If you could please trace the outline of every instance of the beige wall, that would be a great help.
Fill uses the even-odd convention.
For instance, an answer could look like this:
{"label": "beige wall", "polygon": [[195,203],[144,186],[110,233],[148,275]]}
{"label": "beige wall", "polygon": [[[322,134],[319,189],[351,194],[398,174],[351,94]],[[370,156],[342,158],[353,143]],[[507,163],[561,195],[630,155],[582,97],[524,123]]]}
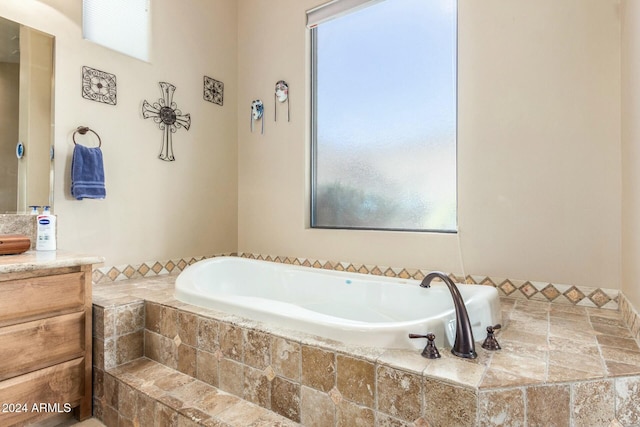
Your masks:
{"label": "beige wall", "polygon": [[640,3],[634,0],[623,0],[622,40],[622,186],[623,192],[622,215],[622,290],[636,308],[640,308],[640,286],[637,281],[640,276],[640,119],[640,52]]}
{"label": "beige wall", "polygon": [[465,263],[468,270],[517,278],[618,288],[620,281],[620,21],[618,0],[466,1],[459,2],[459,200],[461,237]]}
{"label": "beige wall", "polygon": [[[322,2],[318,0],[280,0],[267,2],[240,0],[238,17],[239,47],[238,139],[239,147],[239,251],[243,251],[398,266],[430,268],[514,278],[617,288],[620,284],[621,173],[620,164],[620,20],[617,0],[459,0],[459,68],[458,147],[459,235],[365,231],[314,230],[308,229],[308,42],[304,43],[305,10]],[[290,82],[292,123],[273,122],[273,86],[278,79]],[[249,104],[256,97],[266,101],[265,136],[249,130]]]}
{"label": "beige wall", "polygon": [[[83,40],[81,26],[81,2],[77,0],[3,0],[0,4],[0,15],[56,36],[55,87],[55,212],[58,216],[58,248],[105,256],[106,265],[113,265],[209,254],[235,250],[237,243],[237,171],[236,130],[237,54],[236,2],[224,0],[191,0],[151,2],[153,34],[151,62],[145,63]],[[100,133],[105,164],[107,195],[105,200],[74,200],[70,194],[70,167],[73,131],[80,125],[88,126]],[[161,97],[158,81],[168,81],[177,87],[174,100],[184,113],[191,113],[192,125],[190,131],[180,130],[174,135],[175,162],[164,162],[157,159],[162,134],[157,125],[141,116],[142,100],[153,102]],[[117,79],[117,106],[111,106],[81,98],[81,66],[87,66],[115,74]],[[225,82],[224,107],[204,101],[202,93],[203,74]]]}
{"label": "beige wall", "polygon": [[[185,0],[177,8],[169,1],[153,1],[153,50],[151,64],[135,60],[81,39],[79,0],[5,0],[0,3],[0,14],[56,36],[56,150],[55,211],[59,216],[59,247],[106,256],[107,265],[221,252],[233,250],[397,266],[416,267],[611,288],[620,287],[621,268],[620,23],[619,0],[459,0],[459,235],[308,229],[309,124],[308,95],[308,36],[304,27],[305,11],[322,0]],[[74,201],[68,192],[72,131],[81,124],[95,128],[103,138],[108,199]],[[175,102],[192,116],[192,129],[175,134],[176,163],[165,163],[156,159],[162,133],[140,114],[141,101],[159,98],[158,80],[176,84]],[[83,64],[116,74],[118,81],[118,105],[113,107],[80,98],[80,75]],[[273,87],[280,78],[290,82],[291,122],[273,120]],[[202,101],[202,74],[225,82],[224,108]],[[249,104],[258,97],[266,103],[265,135],[249,131]]]}

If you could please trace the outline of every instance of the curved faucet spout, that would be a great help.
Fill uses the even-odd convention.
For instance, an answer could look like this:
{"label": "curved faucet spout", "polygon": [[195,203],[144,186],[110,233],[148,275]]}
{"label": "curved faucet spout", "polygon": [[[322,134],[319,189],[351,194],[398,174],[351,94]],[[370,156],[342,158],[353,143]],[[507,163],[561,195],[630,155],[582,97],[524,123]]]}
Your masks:
{"label": "curved faucet spout", "polygon": [[476,358],[477,356],[471,325],[464,301],[456,285],[445,273],[435,271],[428,274],[422,281],[419,286],[429,288],[432,280],[439,277],[447,285],[452,297],[454,305],[456,317],[456,332],[454,345],[451,351],[455,356],[466,358]]}

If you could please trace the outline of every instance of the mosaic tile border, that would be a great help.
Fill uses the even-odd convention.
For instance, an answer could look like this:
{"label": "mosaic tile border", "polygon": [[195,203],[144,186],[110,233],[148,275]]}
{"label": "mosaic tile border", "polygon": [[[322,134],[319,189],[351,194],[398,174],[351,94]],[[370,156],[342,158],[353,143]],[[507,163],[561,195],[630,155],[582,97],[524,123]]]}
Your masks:
{"label": "mosaic tile border", "polygon": [[93,283],[98,284],[106,284],[119,281],[172,274],[178,274],[188,266],[200,260],[217,256],[234,256],[230,253],[228,254],[222,254],[211,256],[205,256],[175,259],[162,261],[149,261],[138,264],[126,264],[94,268],[92,279]]}
{"label": "mosaic tile border", "polygon": [[[430,270],[393,267],[292,257],[274,256],[249,253],[228,253],[214,255],[170,260],[145,262],[140,264],[111,266],[94,269],[93,283],[107,283],[130,279],[170,274],[177,274],[192,264],[203,259],[221,256],[237,256],[245,258],[323,269],[352,272],[407,279],[422,280]],[[486,285],[495,287],[502,296],[513,298],[572,305],[576,306],[619,310],[619,290],[524,280],[473,275],[462,276],[451,273],[447,273],[455,282],[462,283]]]}

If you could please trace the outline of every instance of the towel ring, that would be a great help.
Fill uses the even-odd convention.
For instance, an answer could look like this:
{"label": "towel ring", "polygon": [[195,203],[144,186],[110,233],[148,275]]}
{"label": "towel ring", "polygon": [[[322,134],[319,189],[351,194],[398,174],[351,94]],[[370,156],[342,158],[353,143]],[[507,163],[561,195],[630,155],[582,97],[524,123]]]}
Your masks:
{"label": "towel ring", "polygon": [[101,139],[99,135],[93,130],[88,127],[84,126],[79,126],[74,132],[72,138],[75,146],[76,145],[77,145],[75,138],[77,133],[79,133],[84,136],[87,132],[91,132],[97,137],[99,142],[99,146],[97,147],[101,147]]}

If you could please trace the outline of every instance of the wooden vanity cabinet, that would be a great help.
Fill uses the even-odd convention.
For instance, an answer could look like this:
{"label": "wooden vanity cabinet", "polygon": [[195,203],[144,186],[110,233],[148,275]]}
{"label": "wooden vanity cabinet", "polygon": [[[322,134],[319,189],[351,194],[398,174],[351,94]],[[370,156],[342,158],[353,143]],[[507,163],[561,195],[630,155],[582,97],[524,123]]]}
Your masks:
{"label": "wooden vanity cabinet", "polygon": [[8,426],[31,419],[37,419],[73,411],[79,420],[90,417],[92,412],[92,344],[91,264],[78,266],[0,273],[0,425]]}

